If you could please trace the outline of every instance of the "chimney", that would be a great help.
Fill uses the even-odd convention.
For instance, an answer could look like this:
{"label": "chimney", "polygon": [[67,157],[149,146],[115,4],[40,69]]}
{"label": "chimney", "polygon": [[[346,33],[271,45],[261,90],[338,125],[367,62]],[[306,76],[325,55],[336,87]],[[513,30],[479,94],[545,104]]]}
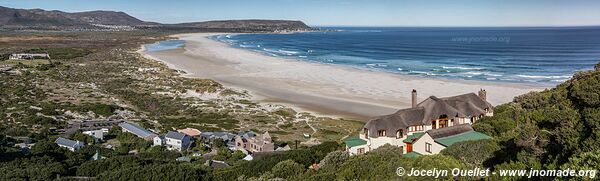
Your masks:
{"label": "chimney", "polygon": [[417,92],[414,88],[412,91],[412,108],[415,108],[417,105]]}
{"label": "chimney", "polygon": [[480,89],[478,93],[478,96],[485,101],[487,101],[486,97],[488,97],[486,95],[486,93],[487,95],[486,90],[482,89]]}

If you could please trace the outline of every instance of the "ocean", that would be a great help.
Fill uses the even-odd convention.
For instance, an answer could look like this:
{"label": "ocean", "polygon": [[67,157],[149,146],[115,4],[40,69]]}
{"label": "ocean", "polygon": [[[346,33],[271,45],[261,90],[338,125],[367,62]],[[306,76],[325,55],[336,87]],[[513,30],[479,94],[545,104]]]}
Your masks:
{"label": "ocean", "polygon": [[[288,58],[302,61],[349,66],[376,71],[383,71],[414,76],[456,79],[523,83],[545,85],[555,85],[568,80],[576,71],[589,70],[600,60],[600,27],[575,27],[485,28],[429,28],[387,27],[383,28],[369,27],[321,27],[332,31],[285,34],[234,34],[213,36],[212,39],[230,44],[233,47],[259,52],[269,56]],[[170,47],[177,47],[181,42],[170,41]]]}

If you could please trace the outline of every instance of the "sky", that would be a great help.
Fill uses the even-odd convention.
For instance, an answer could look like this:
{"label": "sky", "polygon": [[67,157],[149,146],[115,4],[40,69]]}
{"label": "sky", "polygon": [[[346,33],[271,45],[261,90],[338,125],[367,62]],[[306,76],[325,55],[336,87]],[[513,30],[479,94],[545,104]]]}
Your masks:
{"label": "sky", "polygon": [[600,25],[600,1],[596,0],[216,0],[212,1],[198,0],[67,0],[0,0],[0,6],[31,9],[36,8],[74,12],[94,10],[101,10],[122,11],[142,20],[164,23],[173,23],[236,19],[275,19],[300,20],[311,26],[470,26],[587,26]]}

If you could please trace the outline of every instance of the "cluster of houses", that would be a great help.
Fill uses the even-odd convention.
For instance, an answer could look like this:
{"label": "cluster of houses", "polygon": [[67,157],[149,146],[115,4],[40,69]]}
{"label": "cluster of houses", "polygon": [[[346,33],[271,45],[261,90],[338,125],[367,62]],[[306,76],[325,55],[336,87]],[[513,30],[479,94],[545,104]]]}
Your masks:
{"label": "cluster of houses", "polygon": [[471,93],[449,97],[440,98],[431,96],[417,104],[417,93],[414,89],[412,92],[412,107],[400,110],[392,114],[377,117],[368,121],[364,126],[358,136],[351,137],[345,140],[346,146],[346,150],[352,155],[362,154],[387,144],[398,147],[398,149],[408,156],[415,156],[436,154],[447,147],[458,142],[473,140],[490,139],[488,135],[474,131],[471,125],[479,119],[485,116],[493,116],[493,107],[486,99],[486,90],[480,90],[477,94]]}
{"label": "cluster of houses", "polygon": [[[153,146],[164,146],[167,150],[184,151],[189,149],[195,140],[206,145],[211,145],[215,140],[219,139],[231,150],[239,150],[247,155],[246,160],[252,160],[252,154],[265,152],[278,151],[285,151],[291,149],[287,145],[283,147],[277,147],[272,140],[272,138],[268,132],[262,134],[258,134],[252,131],[240,132],[236,134],[228,132],[202,132],[196,129],[190,128],[181,129],[176,131],[169,131],[165,134],[161,135],[155,133],[142,127],[137,124],[129,122],[123,122],[117,125],[121,128],[122,132],[127,132],[148,141],[152,141]],[[59,137],[55,142],[61,147],[67,148],[69,150],[74,151],[83,147],[85,143],[80,141],[70,140],[65,138]],[[85,131],[83,133],[91,136],[99,140],[103,140],[105,135],[108,133],[108,129],[97,130]],[[210,163],[211,164],[219,164],[218,160]],[[183,157],[178,160],[186,160],[190,158]]]}
{"label": "cluster of houses", "polygon": [[11,54],[9,57],[10,60],[24,60],[41,59],[50,59],[50,58],[49,54],[45,53],[36,53],[38,54],[32,53],[18,53],[16,54]]}

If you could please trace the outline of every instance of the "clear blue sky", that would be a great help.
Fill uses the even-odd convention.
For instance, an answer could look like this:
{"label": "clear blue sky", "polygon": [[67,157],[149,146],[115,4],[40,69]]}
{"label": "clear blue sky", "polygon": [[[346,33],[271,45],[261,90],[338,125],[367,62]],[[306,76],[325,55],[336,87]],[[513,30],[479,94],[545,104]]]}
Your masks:
{"label": "clear blue sky", "polygon": [[600,25],[600,1],[596,0],[367,0],[240,0],[217,0],[211,1],[189,0],[41,0],[0,0],[0,6],[4,6],[16,8],[38,8],[71,12],[94,10],[104,10],[123,11],[142,20],[169,23],[232,19],[278,19],[301,20],[310,25],[372,26],[565,26]]}

